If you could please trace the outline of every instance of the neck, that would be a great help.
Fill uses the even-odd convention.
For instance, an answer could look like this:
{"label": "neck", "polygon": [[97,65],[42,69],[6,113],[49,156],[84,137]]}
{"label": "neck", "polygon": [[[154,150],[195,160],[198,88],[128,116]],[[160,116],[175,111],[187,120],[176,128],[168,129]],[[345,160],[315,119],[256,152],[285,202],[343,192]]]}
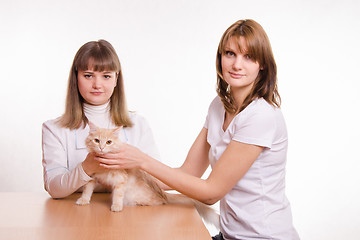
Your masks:
{"label": "neck", "polygon": [[110,102],[105,103],[107,104],[99,105],[93,105],[86,103],[83,104],[84,113],[90,122],[92,122],[96,125],[103,128],[109,128],[111,122],[110,109]]}
{"label": "neck", "polygon": [[99,114],[101,115],[105,113],[109,112],[110,108],[110,102],[108,102],[102,105],[93,105],[86,103],[83,104],[84,113],[87,114],[99,115]]}
{"label": "neck", "polygon": [[246,98],[250,93],[253,85],[251,85],[241,88],[231,88],[231,93],[238,107],[242,106]]}

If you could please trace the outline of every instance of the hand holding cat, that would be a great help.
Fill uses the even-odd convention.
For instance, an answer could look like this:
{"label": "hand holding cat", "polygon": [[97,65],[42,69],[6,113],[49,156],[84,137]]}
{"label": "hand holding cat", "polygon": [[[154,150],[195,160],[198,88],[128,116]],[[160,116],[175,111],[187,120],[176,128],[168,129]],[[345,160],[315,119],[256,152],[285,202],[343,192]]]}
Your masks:
{"label": "hand holding cat", "polygon": [[121,148],[118,152],[109,153],[102,155],[95,156],[95,160],[96,160],[101,164],[98,164],[102,167],[109,169],[123,169],[140,168],[149,156],[144,153],[137,148],[131,145],[127,144],[124,143]]}
{"label": "hand holding cat", "polygon": [[106,169],[100,165],[100,163],[97,159],[96,154],[92,152],[93,153],[89,153],[86,158],[83,162],[82,165],[83,169],[87,175],[91,176],[92,175],[95,173],[97,173],[105,171]]}

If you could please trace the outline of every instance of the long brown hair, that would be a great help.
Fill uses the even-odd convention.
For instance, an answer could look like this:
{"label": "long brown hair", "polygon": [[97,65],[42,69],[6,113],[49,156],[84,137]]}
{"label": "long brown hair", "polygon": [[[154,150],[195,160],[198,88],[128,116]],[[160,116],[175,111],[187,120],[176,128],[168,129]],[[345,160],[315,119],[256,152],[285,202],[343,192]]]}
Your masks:
{"label": "long brown hair", "polygon": [[[217,92],[223,103],[225,110],[230,113],[239,113],[249,105],[255,98],[264,98],[269,103],[276,107],[280,107],[281,101],[277,85],[277,68],[270,43],[267,35],[261,25],[255,21],[250,19],[240,20],[231,25],[224,33],[220,41],[218,48],[216,61],[217,77]],[[229,40],[234,37],[237,38],[239,43],[239,38],[244,37],[247,46],[238,46],[242,49],[247,49],[247,51],[254,61],[258,62],[260,66],[260,70],[253,87],[249,95],[245,99],[241,106],[238,107],[229,89],[229,84],[223,79],[222,70],[221,57],[225,52],[225,48]]]}
{"label": "long brown hair", "polygon": [[78,89],[78,78],[77,80],[78,71],[83,71],[91,69],[94,71],[113,71],[117,72],[117,83],[113,93],[110,99],[110,115],[115,125],[120,126],[129,127],[133,125],[129,117],[125,96],[124,86],[120,62],[117,53],[111,44],[103,39],[98,41],[92,41],[85,44],[79,49],[74,58],[72,66],[69,74],[67,95],[66,99],[65,112],[57,122],[63,127],[66,127],[72,129],[77,129],[82,126],[85,127],[88,122],[83,110],[83,105],[84,101]]}

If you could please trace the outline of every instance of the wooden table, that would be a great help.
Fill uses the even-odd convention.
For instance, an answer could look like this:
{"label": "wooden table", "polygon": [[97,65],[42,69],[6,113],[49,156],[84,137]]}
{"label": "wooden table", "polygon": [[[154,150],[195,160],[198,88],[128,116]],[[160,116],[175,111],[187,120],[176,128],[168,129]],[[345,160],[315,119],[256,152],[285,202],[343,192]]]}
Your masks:
{"label": "wooden table", "polygon": [[21,239],[52,240],[60,239],[64,240],[99,239],[135,240],[139,239],[162,240],[160,239],[173,240],[180,239],[184,240],[195,239],[193,240],[211,239],[210,235],[207,230],[196,210],[193,206],[185,205],[171,205],[136,207],[124,207],[122,212],[115,213],[110,211],[111,198],[110,194],[102,193],[95,193],[89,206],[79,206],[75,204],[76,199],[81,195],[74,194],[64,199],[55,200],[50,198],[47,193],[0,193],[0,239],[13,240]]}

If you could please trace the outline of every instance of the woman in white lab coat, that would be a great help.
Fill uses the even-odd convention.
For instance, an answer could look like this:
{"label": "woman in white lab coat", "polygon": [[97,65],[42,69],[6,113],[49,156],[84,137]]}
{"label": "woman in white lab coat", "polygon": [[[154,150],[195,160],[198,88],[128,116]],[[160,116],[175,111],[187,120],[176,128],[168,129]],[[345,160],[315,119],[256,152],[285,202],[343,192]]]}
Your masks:
{"label": "woman in white lab coat", "polygon": [[[137,114],[127,110],[122,73],[119,59],[113,46],[105,40],[87,42],[80,48],[76,54],[70,71],[66,101],[65,112],[61,117],[45,122],[42,127],[42,141],[43,159],[42,159],[45,190],[54,198],[63,198],[78,190],[91,179],[92,174],[104,170],[94,158],[93,154],[86,152],[85,140],[89,131],[88,122],[90,121],[102,128],[115,128],[119,126],[124,126],[119,138],[125,142],[138,148],[158,160],[159,156],[154,140],[152,132],[146,120]],[[98,185],[95,191],[104,191]]]}

